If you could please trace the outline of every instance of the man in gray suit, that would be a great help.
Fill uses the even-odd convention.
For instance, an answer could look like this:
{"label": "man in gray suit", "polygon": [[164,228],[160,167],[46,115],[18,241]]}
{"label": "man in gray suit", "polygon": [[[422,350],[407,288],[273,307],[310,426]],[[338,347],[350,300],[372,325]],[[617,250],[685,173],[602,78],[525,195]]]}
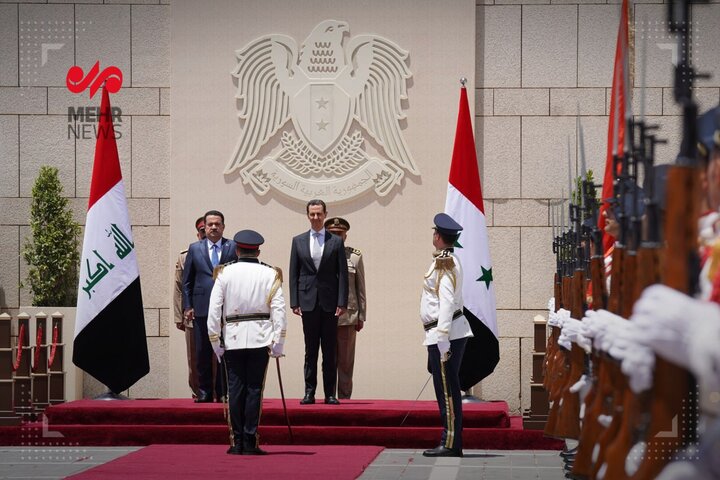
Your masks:
{"label": "man in gray suit", "polygon": [[317,365],[319,349],[321,346],[323,357],[322,361],[323,385],[326,404],[339,405],[335,392],[337,379],[336,360],[336,349],[338,317],[345,313],[348,303],[348,268],[342,239],[325,230],[324,223],[327,213],[326,204],[321,200],[310,200],[306,206],[306,211],[311,229],[293,238],[292,242],[288,285],[289,283],[291,306],[294,313],[302,317],[305,346],[304,376],[305,380],[305,394],[300,404],[315,404],[315,393],[317,385]]}
{"label": "man in gray suit", "polygon": [[[216,210],[210,210],[204,216],[206,238],[189,245],[183,272],[183,300],[184,316],[187,321],[193,321],[196,352],[196,361],[198,376],[198,392],[195,403],[213,402],[213,373],[214,353],[208,337],[207,326],[208,307],[211,293],[214,283],[213,270],[219,265],[237,260],[235,242],[223,237],[224,227],[224,215]],[[225,394],[222,380],[221,369],[217,367],[214,388],[216,400],[220,401]]]}

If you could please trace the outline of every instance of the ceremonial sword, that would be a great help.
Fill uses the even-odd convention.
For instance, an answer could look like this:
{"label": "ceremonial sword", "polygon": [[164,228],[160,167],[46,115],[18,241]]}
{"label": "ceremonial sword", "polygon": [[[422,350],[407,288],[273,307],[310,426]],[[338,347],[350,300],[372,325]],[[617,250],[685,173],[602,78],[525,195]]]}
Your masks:
{"label": "ceremonial sword", "polygon": [[275,357],[278,377],[280,391],[283,408],[286,424],[288,428],[290,443],[294,443],[292,431],[287,410],[282,379],[281,375],[280,362],[280,357]]}

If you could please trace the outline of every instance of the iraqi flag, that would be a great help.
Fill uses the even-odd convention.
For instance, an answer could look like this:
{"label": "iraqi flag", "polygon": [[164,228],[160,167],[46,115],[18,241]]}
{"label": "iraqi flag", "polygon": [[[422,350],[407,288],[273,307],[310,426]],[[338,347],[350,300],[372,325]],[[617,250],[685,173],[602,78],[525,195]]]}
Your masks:
{"label": "iraqi flag", "polygon": [[499,345],[497,333],[496,302],[483,199],[466,88],[462,86],[458,119],[446,200],[445,212],[458,222],[463,228],[454,251],[461,263],[463,271],[463,289],[464,313],[471,326],[474,336],[468,340],[460,371],[461,389],[467,390],[492,373],[499,360]]}
{"label": "iraqi flag", "polygon": [[101,107],[81,262],[74,344],[73,363],[116,393],[126,390],[149,372],[149,365],[140,282],[135,247],[133,242],[124,187],[115,138],[108,92],[103,87]]}

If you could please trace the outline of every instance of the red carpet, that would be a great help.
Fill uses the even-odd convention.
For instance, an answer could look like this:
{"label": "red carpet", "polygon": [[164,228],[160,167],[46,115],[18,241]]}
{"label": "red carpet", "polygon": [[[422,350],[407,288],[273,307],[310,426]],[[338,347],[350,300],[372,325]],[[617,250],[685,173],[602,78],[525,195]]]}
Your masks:
{"label": "red carpet", "polygon": [[105,464],[68,478],[75,480],[106,479],[160,479],[237,478],[269,479],[288,478],[295,480],[314,480],[320,478],[330,478],[338,480],[349,480],[357,478],[382,450],[382,447],[366,446],[362,447],[336,446],[313,447],[307,446],[271,446],[266,448],[270,455],[264,456],[237,456],[225,454],[227,446],[213,445],[152,445]]}
{"label": "red carpet", "polygon": [[[159,399],[155,400],[110,401],[83,400],[52,406],[46,412],[48,423],[44,430],[41,424],[27,424],[22,427],[0,427],[0,445],[140,445],[163,444],[227,444],[229,433],[220,404],[194,404],[190,399]],[[390,448],[429,448],[436,444],[440,436],[439,416],[436,403],[431,401],[412,402],[408,401],[361,400],[344,401],[340,406],[318,405],[301,406],[298,399],[288,400],[288,413],[293,430],[293,443],[289,437],[280,400],[265,399],[260,430],[261,445],[379,445]],[[543,437],[542,431],[523,430],[521,417],[510,417],[505,401],[463,405],[464,423],[463,440],[466,449],[562,449],[562,442]]]}

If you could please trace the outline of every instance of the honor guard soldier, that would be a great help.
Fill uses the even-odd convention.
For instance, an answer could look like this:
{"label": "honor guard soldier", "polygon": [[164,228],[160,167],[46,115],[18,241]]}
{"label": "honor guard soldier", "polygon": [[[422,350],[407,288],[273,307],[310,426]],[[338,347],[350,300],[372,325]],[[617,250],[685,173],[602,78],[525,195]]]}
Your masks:
{"label": "honor guard soldier", "polygon": [[270,356],[277,357],[282,356],[287,324],[282,286],[282,274],[280,270],[261,263],[258,258],[260,252],[259,247],[265,241],[260,234],[251,230],[242,230],[235,235],[238,260],[218,269],[217,277],[211,293],[208,320],[208,336],[219,362],[224,358],[227,375],[230,415],[234,443],[226,453],[240,455],[263,455],[267,453],[258,447],[258,426],[260,418],[265,375]]}
{"label": "honor guard soldier", "polygon": [[471,328],[463,313],[462,284],[463,280],[462,269],[459,260],[453,253],[453,246],[457,240],[462,227],[446,213],[439,213],[434,218],[433,246],[437,250],[433,253],[434,258],[424,278],[420,309],[420,316],[425,332],[425,340],[423,345],[427,346],[428,356],[428,365],[431,371],[443,429],[440,445],[435,448],[422,452],[425,457],[462,457],[462,405],[459,372],[467,338],[473,336]]}
{"label": "honor guard soldier", "polygon": [[[357,333],[363,328],[366,318],[366,299],[364,265],[361,251],[345,244],[345,254],[347,259],[348,273],[348,304],[346,313],[338,318],[337,341],[337,390],[339,399],[350,399],[352,393],[356,338]],[[334,217],[325,221],[324,225],[327,230],[346,241],[350,225],[346,219],[339,217]]]}

